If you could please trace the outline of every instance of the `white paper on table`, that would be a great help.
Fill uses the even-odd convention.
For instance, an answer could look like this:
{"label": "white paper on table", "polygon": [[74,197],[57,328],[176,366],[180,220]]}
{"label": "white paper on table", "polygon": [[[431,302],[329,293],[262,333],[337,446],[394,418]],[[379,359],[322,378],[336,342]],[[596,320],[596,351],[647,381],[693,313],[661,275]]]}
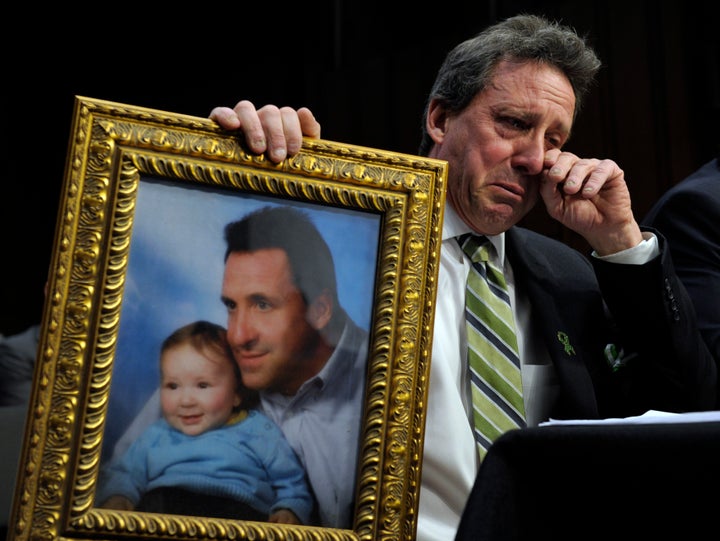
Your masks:
{"label": "white paper on table", "polygon": [[698,412],[678,413],[650,410],[639,416],[628,417],[624,418],[613,418],[597,420],[589,419],[565,420],[551,419],[548,421],[540,423],[539,426],[583,425],[626,424],[650,424],[673,423],[706,422],[720,422],[720,410]]}

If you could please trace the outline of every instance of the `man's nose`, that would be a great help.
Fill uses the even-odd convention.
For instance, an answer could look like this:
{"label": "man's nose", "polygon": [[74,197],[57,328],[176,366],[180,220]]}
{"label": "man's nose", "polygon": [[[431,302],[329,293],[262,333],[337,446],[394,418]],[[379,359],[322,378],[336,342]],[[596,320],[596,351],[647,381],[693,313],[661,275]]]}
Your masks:
{"label": "man's nose", "polygon": [[530,138],[519,143],[513,158],[513,167],[521,170],[524,174],[533,175],[537,175],[541,173],[543,169],[545,154],[546,150],[544,138],[538,136]]}
{"label": "man's nose", "polygon": [[233,313],[228,322],[228,340],[233,347],[243,347],[254,340],[254,333],[251,318],[243,311],[238,310]]}

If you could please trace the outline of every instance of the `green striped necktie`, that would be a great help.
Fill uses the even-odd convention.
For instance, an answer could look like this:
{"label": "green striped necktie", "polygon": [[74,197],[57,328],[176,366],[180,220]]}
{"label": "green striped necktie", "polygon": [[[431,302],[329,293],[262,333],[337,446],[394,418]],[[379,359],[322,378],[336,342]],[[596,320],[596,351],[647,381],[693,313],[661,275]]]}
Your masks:
{"label": "green striped necktie", "polygon": [[495,247],[484,237],[466,233],[456,239],[473,264],[467,278],[466,301],[466,318],[468,349],[468,363],[470,371],[473,406],[474,432],[479,454],[482,460],[493,441],[506,431],[525,426],[525,421],[520,364],[514,321],[505,279],[501,270],[491,263],[488,252]]}

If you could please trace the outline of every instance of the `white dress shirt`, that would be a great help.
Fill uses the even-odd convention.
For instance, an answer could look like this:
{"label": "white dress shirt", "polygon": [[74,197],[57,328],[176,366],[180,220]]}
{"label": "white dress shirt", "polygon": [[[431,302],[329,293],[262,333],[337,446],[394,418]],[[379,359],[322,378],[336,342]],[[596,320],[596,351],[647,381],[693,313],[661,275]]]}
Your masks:
{"label": "white dress shirt", "polygon": [[348,476],[355,477],[365,386],[357,383],[366,380],[368,353],[368,332],[356,325],[349,317],[339,342],[330,358],[319,373],[305,382],[294,396],[286,397],[281,394],[264,391],[260,393],[262,410],[279,426],[305,468],[319,507],[320,526],[336,528],[351,528],[353,519],[355,484]]}

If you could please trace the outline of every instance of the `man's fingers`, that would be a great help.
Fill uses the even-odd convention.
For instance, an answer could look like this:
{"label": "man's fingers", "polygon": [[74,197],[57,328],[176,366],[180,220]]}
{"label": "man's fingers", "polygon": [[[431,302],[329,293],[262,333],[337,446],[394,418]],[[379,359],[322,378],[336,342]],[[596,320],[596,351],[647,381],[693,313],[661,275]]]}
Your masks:
{"label": "man's fingers", "polygon": [[307,107],[303,107],[298,109],[297,113],[300,123],[302,134],[307,137],[317,139],[321,138],[321,126],[312,113]]}
{"label": "man's fingers", "polygon": [[258,154],[267,153],[267,157],[273,162],[277,163],[283,160],[289,155],[293,155],[300,151],[302,144],[303,137],[320,138],[320,125],[308,108],[302,108],[297,111],[290,107],[279,108],[274,105],[267,105],[257,110],[252,102],[243,99],[232,109],[225,107],[215,107],[210,114],[210,118],[226,129],[238,129],[242,131],[246,142],[251,152]]}
{"label": "man's fingers", "polygon": [[612,160],[586,159],[581,159],[569,153],[562,153],[546,173],[547,180],[562,185],[563,194],[570,195],[582,194],[583,197],[592,197],[610,180],[622,175],[622,172]]}
{"label": "man's fingers", "polygon": [[589,197],[596,195],[605,185],[618,179],[624,179],[624,171],[612,160],[606,159],[598,162],[585,182],[582,189],[582,196]]}
{"label": "man's fingers", "polygon": [[209,116],[210,119],[216,121],[223,129],[233,130],[240,127],[240,122],[233,109],[226,107],[215,107],[211,112]]}
{"label": "man's fingers", "polygon": [[239,101],[235,108],[221,107],[215,107],[211,112],[209,118],[217,122],[222,128],[230,130],[241,130],[251,151],[255,153],[260,154],[266,151],[267,147],[266,139],[262,123],[253,104],[247,100]]}
{"label": "man's fingers", "polygon": [[254,104],[246,100],[242,100],[233,108],[240,122],[240,128],[245,136],[245,140],[251,151],[257,154],[265,153],[269,146],[268,142],[273,131],[278,129],[275,125],[279,122],[277,112],[274,116],[272,109],[278,110],[273,106],[266,106],[259,110],[256,110]]}
{"label": "man's fingers", "polygon": [[301,124],[298,113],[293,109],[289,107],[284,107],[280,109],[286,149],[287,154],[292,155],[296,154],[300,149],[302,145],[302,139],[303,135],[301,127]]}

